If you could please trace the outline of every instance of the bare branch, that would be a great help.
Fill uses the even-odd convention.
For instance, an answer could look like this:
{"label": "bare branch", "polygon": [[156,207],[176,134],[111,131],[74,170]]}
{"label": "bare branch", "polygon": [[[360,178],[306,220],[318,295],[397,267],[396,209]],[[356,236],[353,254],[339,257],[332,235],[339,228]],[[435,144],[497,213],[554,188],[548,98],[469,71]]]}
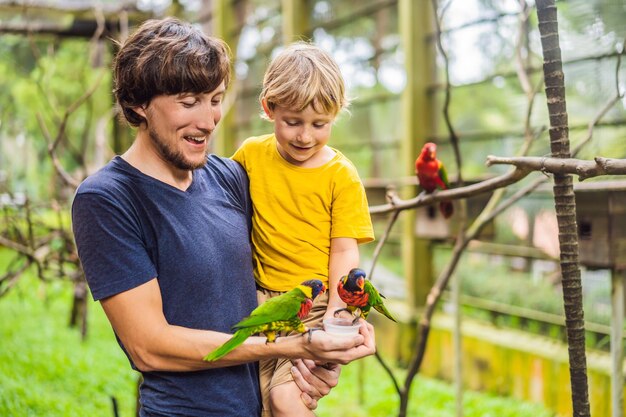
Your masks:
{"label": "bare branch", "polygon": [[48,144],[48,152],[52,162],[55,170],[59,176],[66,184],[71,186],[77,188],[79,184],[79,181],[73,178],[64,168],[55,153],[56,141],[52,141],[49,131],[48,131],[42,116],[38,111],[36,117],[45,139]]}
{"label": "bare branch", "polygon": [[28,268],[32,264],[28,259],[24,264],[20,266],[15,270],[10,270],[0,277],[0,297],[6,294],[17,282],[20,277]]}
{"label": "bare branch", "polygon": [[526,170],[522,168],[518,168],[505,174],[474,184],[462,187],[439,191],[429,194],[421,193],[416,197],[406,200],[397,199],[393,204],[387,204],[370,207],[370,214],[381,214],[388,213],[395,210],[405,210],[430,205],[438,201],[466,198],[477,195],[510,185],[519,181],[528,175],[533,170]]}
{"label": "bare branch", "polygon": [[68,120],[71,115],[87,100],[93,95],[99,86],[106,72],[102,68],[93,86],[67,108],[60,123],[56,137],[53,139],[46,125],[41,113],[37,112],[36,115],[39,125],[48,145],[48,152],[56,172],[67,185],[77,188],[80,182],[74,178],[65,170],[56,154],[56,149],[64,137]]}
{"label": "bare branch", "polygon": [[375,356],[378,361],[381,365],[392,381],[393,384],[396,391],[400,396],[402,392],[402,389],[399,384],[399,383],[394,374],[392,369],[386,363],[378,351],[375,351]]}
{"label": "bare branch", "polygon": [[27,246],[22,244],[6,238],[0,235],[0,245],[13,250],[29,257],[33,256],[32,250]]}
{"label": "bare branch", "polygon": [[442,42],[442,35],[441,22],[445,13],[451,2],[449,2],[443,6],[440,16],[437,12],[438,0],[432,0],[432,7],[435,15],[436,35],[436,44],[444,62],[445,88],[445,94],[443,108],[442,110],[444,118],[449,134],[449,138],[453,148],[455,158],[457,173],[457,183],[461,185],[463,184],[462,173],[462,160],[459,145],[459,138],[452,124],[449,111],[451,96],[451,90],[449,70],[449,59]]}
{"label": "bare branch", "polygon": [[525,63],[522,54],[523,45],[527,35],[527,25],[531,10],[525,0],[519,0],[521,10],[518,16],[519,21],[517,39],[516,39],[514,55],[515,57],[515,67],[522,89],[528,97],[533,93],[533,89]]}
{"label": "bare branch", "polygon": [[578,175],[581,181],[585,179],[602,175],[622,175],[626,174],[626,159],[615,159],[599,157],[594,158],[594,161],[581,160],[572,158],[529,157],[497,157],[491,155],[487,157],[487,165],[504,164],[512,165],[519,168],[556,174],[573,174]]}

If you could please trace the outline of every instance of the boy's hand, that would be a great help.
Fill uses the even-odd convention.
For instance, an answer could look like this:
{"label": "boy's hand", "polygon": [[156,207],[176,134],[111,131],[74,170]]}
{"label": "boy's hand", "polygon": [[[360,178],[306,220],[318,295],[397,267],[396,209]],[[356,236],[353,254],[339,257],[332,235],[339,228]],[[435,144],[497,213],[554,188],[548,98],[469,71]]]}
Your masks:
{"label": "boy's hand", "polygon": [[321,365],[316,364],[313,360],[299,359],[294,361],[294,365],[291,370],[294,380],[302,392],[301,399],[309,409],[313,410],[317,408],[318,400],[325,396],[337,385],[341,369],[341,365],[328,363]]}

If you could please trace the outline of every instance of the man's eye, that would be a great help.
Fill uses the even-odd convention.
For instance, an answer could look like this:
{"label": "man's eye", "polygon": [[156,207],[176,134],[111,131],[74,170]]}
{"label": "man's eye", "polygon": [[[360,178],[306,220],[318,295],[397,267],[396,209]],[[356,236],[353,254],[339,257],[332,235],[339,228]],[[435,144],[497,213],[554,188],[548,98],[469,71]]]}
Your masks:
{"label": "man's eye", "polygon": [[193,106],[196,102],[195,100],[193,101],[182,101],[181,103],[184,107],[188,108]]}

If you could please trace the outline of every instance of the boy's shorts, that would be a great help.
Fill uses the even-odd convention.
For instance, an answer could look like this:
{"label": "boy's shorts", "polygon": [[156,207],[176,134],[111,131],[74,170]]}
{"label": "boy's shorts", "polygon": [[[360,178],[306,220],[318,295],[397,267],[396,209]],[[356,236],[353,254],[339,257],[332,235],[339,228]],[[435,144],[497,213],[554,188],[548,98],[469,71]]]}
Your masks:
{"label": "boy's shorts", "polygon": [[[259,367],[259,377],[263,408],[262,413],[262,417],[270,417],[272,414],[269,399],[270,390],[274,387],[281,384],[293,381],[291,373],[292,363],[290,359],[280,358],[278,359],[261,360]],[[310,312],[302,322],[309,328],[322,327],[322,320],[327,308],[328,302],[328,292],[317,296]],[[257,285],[257,299],[259,305],[269,299],[277,296],[283,294],[283,292],[273,291],[263,288]],[[282,332],[279,336],[286,336]],[[305,333],[302,337],[309,337]],[[288,334],[298,334],[292,332]]]}

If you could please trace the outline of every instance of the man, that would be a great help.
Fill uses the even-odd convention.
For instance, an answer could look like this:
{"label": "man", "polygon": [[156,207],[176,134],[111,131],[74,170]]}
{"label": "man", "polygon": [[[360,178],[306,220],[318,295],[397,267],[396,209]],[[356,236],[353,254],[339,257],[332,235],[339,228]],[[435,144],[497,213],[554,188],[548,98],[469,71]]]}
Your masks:
{"label": "man", "polygon": [[221,105],[229,79],[230,64],[227,46],[220,40],[208,37],[191,25],[170,18],[146,22],[122,45],[114,64],[115,97],[126,119],[137,131],[135,140],[129,149],[86,180],[77,191],[72,209],[73,227],[79,254],[94,299],[99,300],[132,366],[142,373],[144,381],[140,389],[141,416],[258,416],[260,412],[257,360],[284,357],[299,360],[294,376],[303,391],[303,399],[311,409],[337,380],[338,370],[332,366],[316,367],[312,363],[346,363],[375,352],[373,328],[366,323],[360,335],[347,338],[334,338],[324,332],[315,332],[311,340],[300,336],[280,337],[276,343],[265,343],[265,337],[252,337],[219,361],[209,363],[202,360],[205,355],[229,339],[231,326],[248,314],[256,305],[249,236],[250,212],[247,177],[236,162],[206,154],[210,137],[221,117]]}

